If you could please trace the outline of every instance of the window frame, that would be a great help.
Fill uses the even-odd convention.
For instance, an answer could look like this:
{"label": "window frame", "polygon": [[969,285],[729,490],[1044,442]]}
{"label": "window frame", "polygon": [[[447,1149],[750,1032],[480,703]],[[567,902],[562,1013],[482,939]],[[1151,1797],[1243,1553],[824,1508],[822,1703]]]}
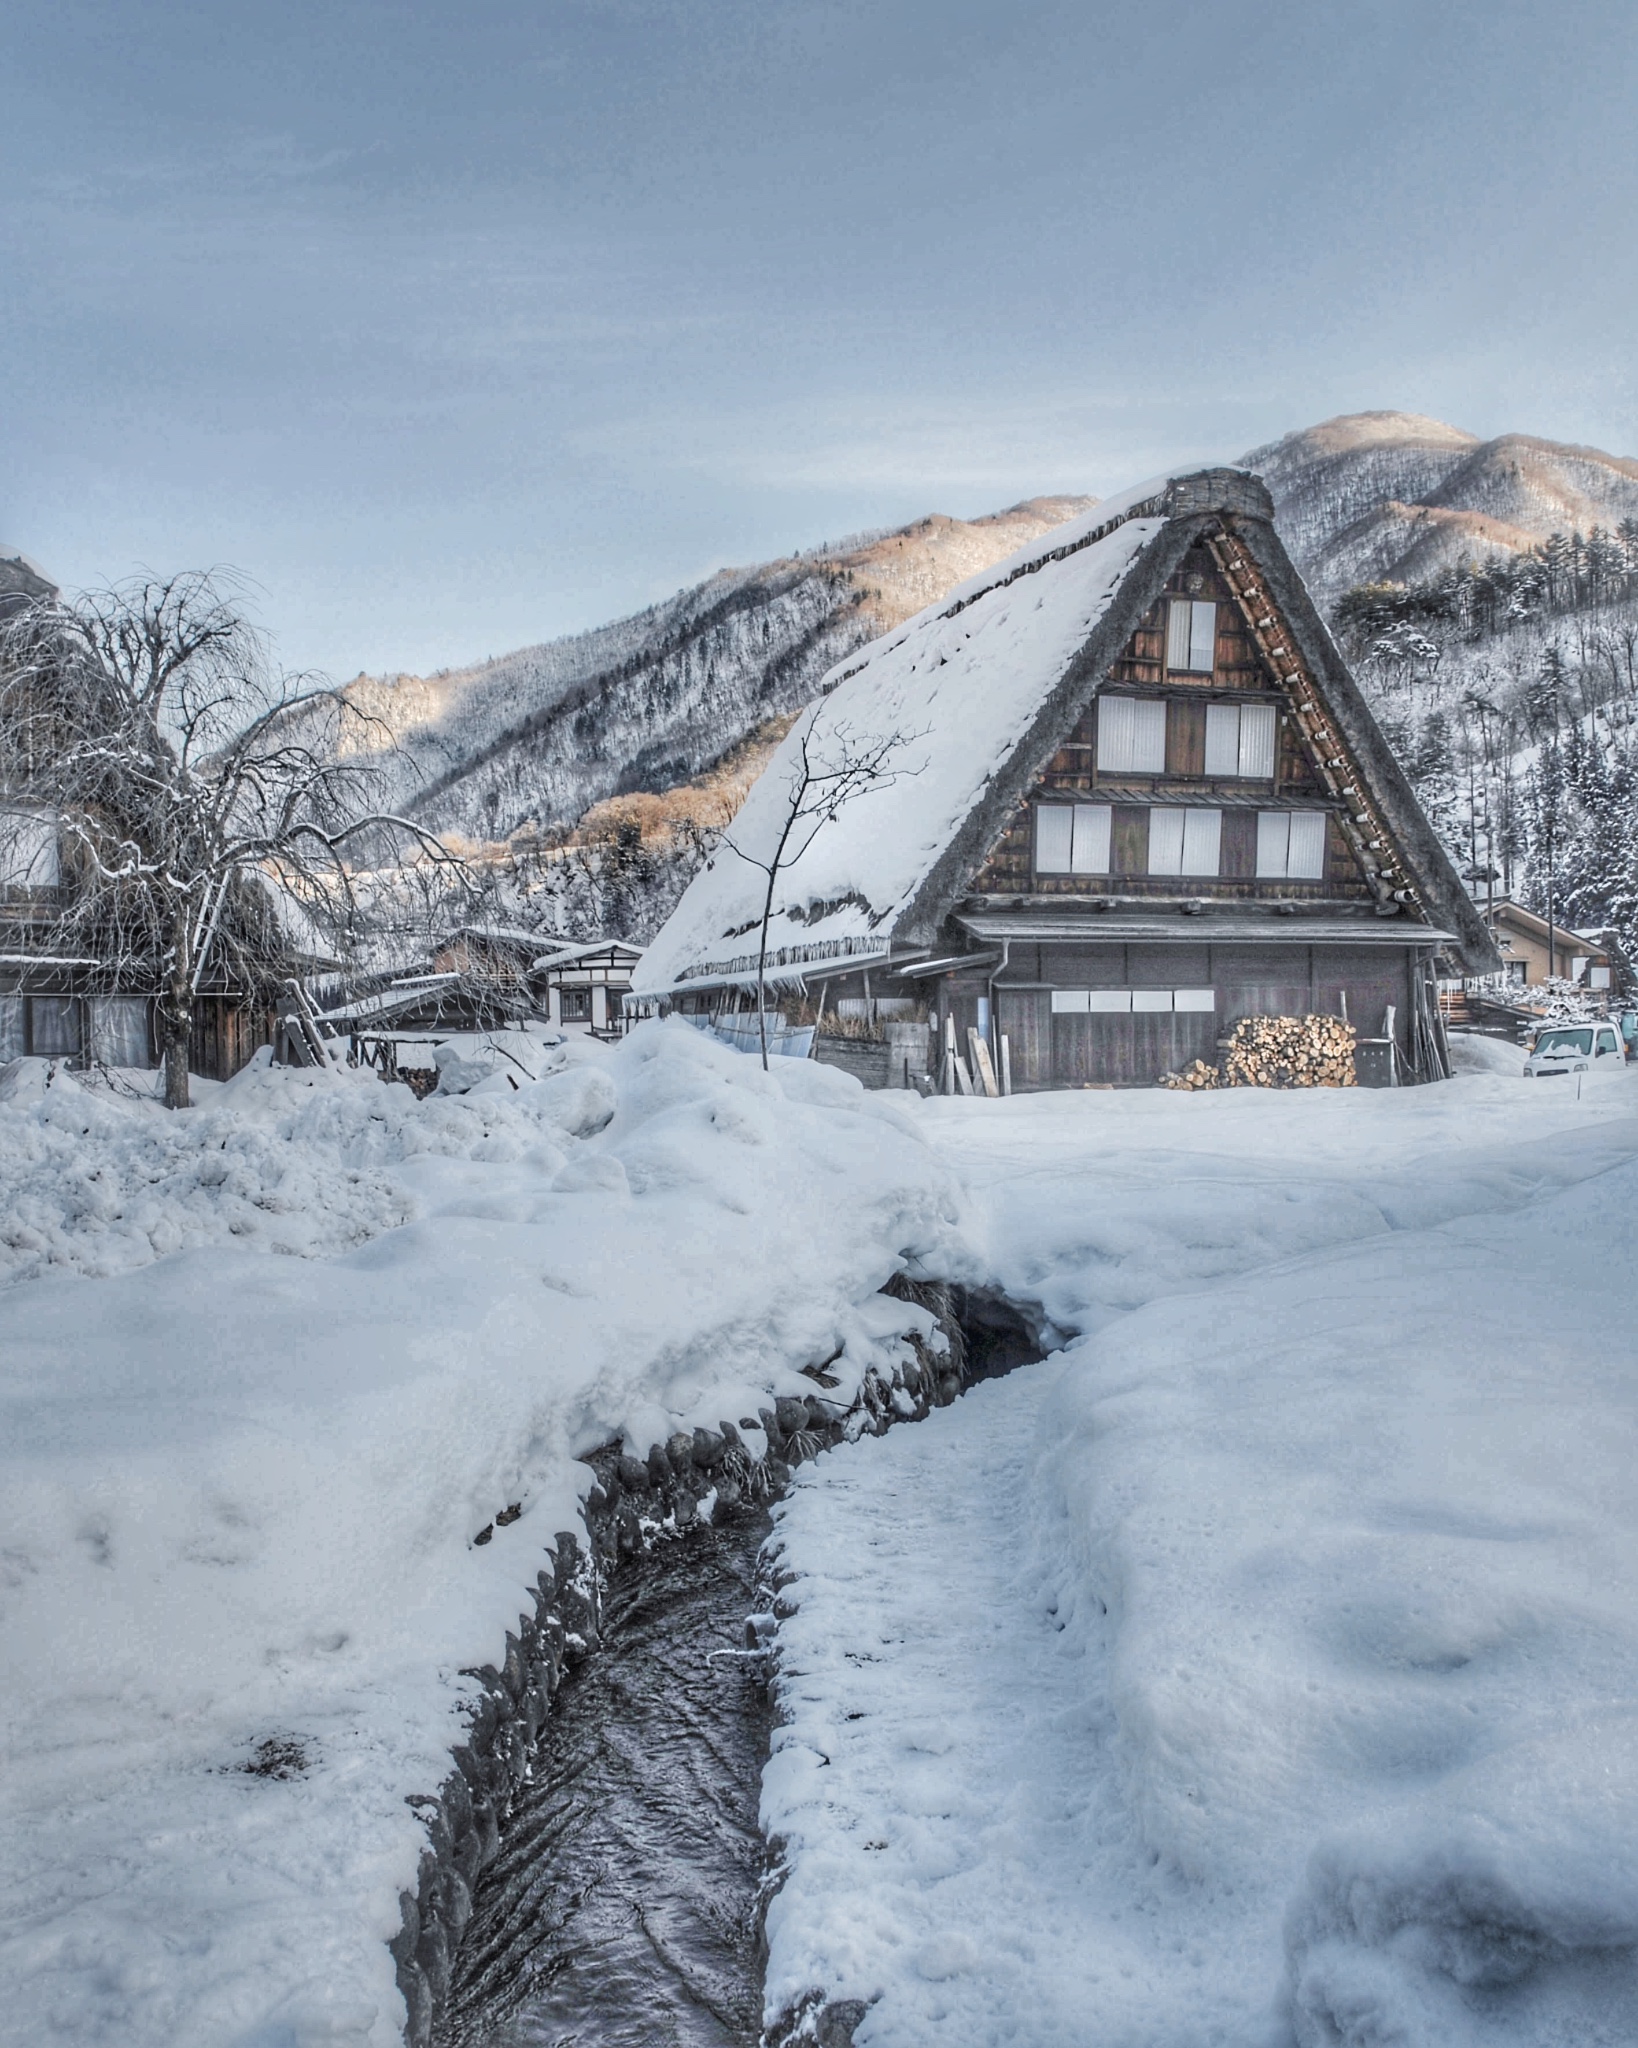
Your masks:
{"label": "window frame", "polygon": [[[1216,600],[1168,594],[1165,632],[1165,667],[1168,674],[1214,675],[1216,667],[1217,619],[1219,606]],[[1181,612],[1186,607],[1188,611],[1187,631],[1179,631]],[[1199,657],[1203,651],[1206,657],[1203,662]]]}
{"label": "window frame", "polygon": [[[1107,803],[1085,802],[1071,798],[1063,800],[1049,799],[1036,803],[1032,842],[1032,873],[1039,877],[1108,877],[1112,872],[1113,806]],[[1068,866],[1046,866],[1042,860],[1042,816],[1049,812],[1068,812]],[[1081,845],[1083,834],[1088,842],[1084,859]],[[1101,865],[1097,857],[1101,849]]]}
{"label": "window frame", "polygon": [[[1119,691],[1099,694],[1096,727],[1095,764],[1098,775],[1165,775],[1166,769],[1169,716],[1168,699]],[[1119,736],[1131,738],[1131,760],[1107,758],[1115,753],[1115,720],[1106,716],[1106,707],[1118,707],[1131,732]],[[1138,744],[1140,739],[1147,741],[1147,764],[1138,758],[1145,750]]]}
{"label": "window frame", "polygon": [[[1222,872],[1222,812],[1220,808],[1204,805],[1163,805],[1149,807],[1149,847],[1145,873],[1149,878],[1191,880],[1219,879]],[[1175,818],[1181,820],[1177,830],[1176,866],[1156,867],[1156,817]],[[1198,864],[1202,856],[1201,839],[1209,839],[1213,864],[1208,867]],[[1170,838],[1171,828],[1169,822],[1164,832]]]}
{"label": "window frame", "polygon": [[[1309,808],[1288,807],[1257,811],[1256,881],[1325,881],[1328,863],[1329,812]],[[1292,872],[1293,828],[1297,820],[1318,822],[1318,866],[1311,871]],[[1279,837],[1280,853],[1278,866],[1265,866],[1265,845],[1272,847],[1275,826],[1284,827]]]}

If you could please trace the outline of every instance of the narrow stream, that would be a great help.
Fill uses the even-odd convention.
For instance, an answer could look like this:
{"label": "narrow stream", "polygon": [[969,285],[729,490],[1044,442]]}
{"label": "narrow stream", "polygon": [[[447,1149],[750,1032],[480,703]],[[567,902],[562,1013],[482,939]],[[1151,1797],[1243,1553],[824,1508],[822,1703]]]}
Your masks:
{"label": "narrow stream", "polygon": [[[483,1875],[456,1962],[438,2048],[756,2048],[760,2038],[762,1969],[756,1905],[766,1860],[757,1821],[760,1780],[773,1726],[772,1703],[755,1670],[740,1658],[746,1617],[757,1610],[757,1556],[772,1524],[765,1510],[660,1547],[616,1571],[605,1593],[603,1647],[564,1682],[542,1736],[533,1781],[509,1818],[500,1855]],[[1000,1297],[957,1290],[966,1381],[999,1376],[1042,1354],[1034,1325]]]}
{"label": "narrow stream", "polygon": [[604,1647],[565,1682],[544,1735],[533,1782],[510,1817],[500,1857],[483,1875],[457,1962],[439,2042],[450,2048],[756,2048],[762,2016],[756,1904],[764,1863],[756,1809],[773,1716],[763,1686],[739,1658],[746,1617],[756,1609],[756,1560],[770,1523],[762,1512],[668,1545],[615,1573],[604,1599]]}

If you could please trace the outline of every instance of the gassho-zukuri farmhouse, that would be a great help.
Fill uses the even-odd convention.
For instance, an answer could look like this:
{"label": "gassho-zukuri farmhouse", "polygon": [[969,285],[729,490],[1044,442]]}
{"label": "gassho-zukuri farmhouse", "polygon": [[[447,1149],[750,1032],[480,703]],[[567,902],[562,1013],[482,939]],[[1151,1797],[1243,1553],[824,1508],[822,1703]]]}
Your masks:
{"label": "gassho-zukuri farmhouse", "polygon": [[[764,964],[770,1001],[919,1017],[1008,1046],[1014,1088],[1141,1083],[1215,1055],[1217,1039],[1247,1015],[1342,1014],[1365,1039],[1392,1033],[1403,1078],[1434,1079],[1445,1070],[1435,976],[1493,971],[1493,942],[1399,769],[1274,528],[1270,496],[1254,474],[1217,468],[1145,485],[1057,529],[841,664],[797,722],[639,966],[629,1006],[701,1016],[754,1007],[769,866],[775,867]],[[821,771],[875,757],[886,773],[849,794],[832,816],[790,821],[804,748]]]}

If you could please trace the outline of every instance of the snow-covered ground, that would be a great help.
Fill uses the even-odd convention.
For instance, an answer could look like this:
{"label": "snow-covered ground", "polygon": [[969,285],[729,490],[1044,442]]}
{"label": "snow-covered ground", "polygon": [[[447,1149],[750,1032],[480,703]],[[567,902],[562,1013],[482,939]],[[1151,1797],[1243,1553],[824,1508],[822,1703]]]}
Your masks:
{"label": "snow-covered ground", "polygon": [[[424,1102],[370,1079],[251,1071],[185,1115],[27,1063],[0,1087],[0,2041],[164,2048],[390,2048],[403,2018],[385,1946],[423,1839],[405,1798],[437,1787],[471,1687],[460,1667],[493,1659],[557,1530],[576,1527],[588,1448],[747,1416],[837,1349],[838,1401],[924,1317],[876,1291],[905,1261],[1040,1302],[1067,1348],[919,1424],[808,1467],[782,1526],[799,1609],[781,1632],[787,1727],[764,1794],[791,1868],[771,1918],[770,2005],[814,1991],[871,2001],[860,2044],[1248,2043],[1632,2042],[1638,1917],[1638,1493],[1630,1299],[1638,1172],[1638,1075],[1583,1086],[1475,1072],[1439,1090],[1053,1096],[999,1103],[872,1097],[827,1068],[750,1059],[674,1024],[644,1027],[617,1049],[517,1047],[473,1093]],[[472,1542],[513,1501],[522,1517]]]}
{"label": "snow-covered ground", "polygon": [[[515,1087],[502,1075],[453,1100],[354,1077],[252,1070],[179,1117],[29,1062],[6,1075],[0,1114],[0,1329],[0,2041],[26,2048],[390,2048],[404,2016],[386,1947],[425,1838],[405,1798],[437,1789],[473,1685],[460,1670],[495,1658],[559,1529],[575,1529],[589,1471],[576,1456],[624,1431],[639,1452],[677,1428],[752,1417],[772,1394],[814,1391],[796,1368],[831,1358],[840,1401],[927,1316],[876,1292],[908,1256],[943,1271],[955,1253],[961,1193],[910,1112],[830,1070],[790,1060],[761,1067],[683,1025],[655,1026]],[[523,1515],[479,1548],[472,1538],[513,1502]]]}
{"label": "snow-covered ground", "polygon": [[1583,1089],[1474,1074],[1441,1088],[1393,1093],[1106,1095],[924,1104],[921,1120],[973,1192],[980,1263],[1014,1295],[1043,1303],[1068,1346],[928,1420],[804,1469],[779,1522],[792,1614],[778,1634],[784,1727],[764,1783],[764,1824],[785,1843],[786,1881],[770,1912],[769,2015],[815,1994],[866,2003],[858,2048],[1015,2043],[1020,2048],[1278,2048],[1477,2048],[1604,2048],[1638,2039],[1638,1074]]}

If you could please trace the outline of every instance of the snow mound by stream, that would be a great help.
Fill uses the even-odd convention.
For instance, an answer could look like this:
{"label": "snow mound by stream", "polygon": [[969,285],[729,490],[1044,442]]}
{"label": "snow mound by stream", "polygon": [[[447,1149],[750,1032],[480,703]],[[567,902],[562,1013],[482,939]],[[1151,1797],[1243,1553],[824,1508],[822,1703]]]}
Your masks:
{"label": "snow mound by stream", "polygon": [[476,1685],[461,1672],[499,1654],[559,1530],[579,1531],[587,1451],[623,1435],[633,1449],[815,1388],[800,1368],[824,1364],[842,1403],[871,1366],[889,1373],[926,1313],[877,1292],[909,1260],[942,1272],[961,1259],[961,1190],[909,1115],[839,1074],[782,1062],[774,1075],[682,1024],[644,1026],[614,1050],[516,1087],[423,1102],[374,1080],[256,1070],[183,1116],[64,1084],[16,1089],[0,1115],[13,1284],[0,1295],[0,2041],[23,2048],[394,2048],[405,2017],[386,1946],[426,1837],[405,1800],[442,1782]]}

